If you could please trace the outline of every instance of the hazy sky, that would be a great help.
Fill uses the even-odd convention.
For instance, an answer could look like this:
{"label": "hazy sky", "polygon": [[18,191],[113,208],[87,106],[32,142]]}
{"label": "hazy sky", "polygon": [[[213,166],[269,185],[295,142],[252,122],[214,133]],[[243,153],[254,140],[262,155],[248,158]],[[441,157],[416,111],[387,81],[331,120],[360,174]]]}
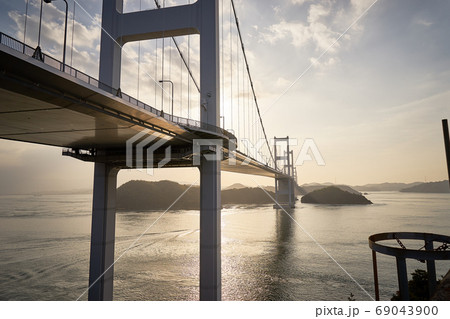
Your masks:
{"label": "hazy sky", "polygon": [[[448,40],[450,1],[446,0],[339,0],[287,0],[279,1],[257,0],[235,0],[245,44],[265,127],[270,137],[287,135],[297,139],[299,146],[293,148],[298,153],[305,138],[313,138],[327,165],[319,166],[312,160],[298,167],[300,183],[313,182],[337,182],[351,185],[384,182],[406,182],[443,180],[447,177],[441,123],[441,118],[450,118],[450,44]],[[62,157],[60,148],[0,140],[0,193],[30,192],[41,190],[88,188],[92,185],[93,164]],[[78,5],[76,9],[74,45],[66,58],[76,67],[97,77],[100,30],[97,24],[101,13],[101,1],[76,0],[93,18],[93,21]],[[43,16],[43,49],[56,57],[62,57],[61,45],[63,34],[63,2],[55,1],[54,5],[46,5]],[[23,40],[24,17],[26,0],[10,1],[0,0],[0,31]],[[119,176],[119,184],[131,179],[145,179],[149,180],[172,179],[185,183],[193,183],[198,177],[197,169],[163,169],[150,176],[142,172],[122,171]],[[137,46],[133,43],[123,63],[129,66],[123,76],[127,90],[133,95],[139,93],[132,81],[125,80],[136,75],[137,63],[135,54]],[[39,0],[30,0],[27,34],[27,42],[34,46],[37,38],[36,24],[39,13]],[[223,186],[238,182],[257,187],[255,183],[272,184],[271,180],[223,172]],[[153,0],[128,0],[125,6],[127,10],[153,8]],[[68,0],[70,14],[69,43],[71,39],[73,0]],[[140,81],[150,81],[141,70]],[[224,8],[229,11],[229,0],[224,0]],[[188,1],[166,1],[167,5]]]}

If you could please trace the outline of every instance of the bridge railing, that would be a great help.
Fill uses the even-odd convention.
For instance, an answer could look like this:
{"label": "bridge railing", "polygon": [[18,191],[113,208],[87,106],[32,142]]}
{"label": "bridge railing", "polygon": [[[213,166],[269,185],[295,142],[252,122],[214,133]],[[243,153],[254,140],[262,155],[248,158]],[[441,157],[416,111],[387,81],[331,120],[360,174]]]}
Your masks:
{"label": "bridge railing", "polygon": [[164,118],[166,120],[194,130],[199,129],[212,132],[225,136],[230,139],[236,139],[236,137],[231,133],[219,127],[199,121],[164,113],[145,103],[125,93],[120,90],[103,83],[87,74],[72,67],[64,64],[58,60],[44,53],[36,55],[36,49],[1,32],[0,33],[0,44],[4,45],[14,50],[22,53],[28,56],[33,57],[41,61],[47,65],[67,74],[97,88],[116,96],[131,104]]}

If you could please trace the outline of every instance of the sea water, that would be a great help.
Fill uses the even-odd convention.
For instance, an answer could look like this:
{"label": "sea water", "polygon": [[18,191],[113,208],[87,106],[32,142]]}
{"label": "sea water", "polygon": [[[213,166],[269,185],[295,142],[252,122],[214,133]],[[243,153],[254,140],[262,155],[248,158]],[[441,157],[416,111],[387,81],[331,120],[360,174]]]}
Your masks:
{"label": "sea water", "polygon": [[[366,196],[375,203],[367,206],[327,206],[297,203],[295,210],[288,212],[273,210],[272,205],[260,206],[233,206],[222,209],[222,292],[224,300],[347,300],[351,293],[356,300],[371,300],[374,296],[371,250],[368,245],[368,237],[374,233],[407,231],[436,233],[450,236],[450,194],[417,194],[393,192],[374,192]],[[88,283],[92,195],[17,195],[13,196],[0,196],[0,300],[86,300]],[[115,257],[119,258],[114,267],[114,300],[197,300],[199,295],[199,211],[145,211],[140,212],[118,212],[116,222],[116,246]],[[381,300],[388,300],[398,289],[395,258],[378,254],[378,262]],[[437,261],[437,277],[444,275],[450,267],[450,261]],[[415,260],[408,260],[408,273],[418,268],[425,269],[425,265]],[[406,241],[407,248],[419,249],[424,243]]]}

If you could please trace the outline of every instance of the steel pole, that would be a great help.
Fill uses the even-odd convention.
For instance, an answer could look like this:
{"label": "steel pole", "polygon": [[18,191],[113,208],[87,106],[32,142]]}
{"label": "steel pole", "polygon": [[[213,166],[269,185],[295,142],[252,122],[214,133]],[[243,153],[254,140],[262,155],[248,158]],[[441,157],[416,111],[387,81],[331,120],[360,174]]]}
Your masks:
{"label": "steel pole", "polygon": [[[431,300],[431,298],[436,290],[436,271],[435,260],[426,260],[428,279],[429,296]],[[425,249],[429,251],[433,251],[434,249],[432,240],[425,240]]]}
{"label": "steel pole", "polygon": [[41,30],[42,18],[43,1],[44,0],[41,0],[40,11],[39,27],[38,36],[38,47],[40,47]]}
{"label": "steel pole", "polygon": [[396,258],[397,270],[398,281],[399,285],[400,297],[402,301],[409,301],[408,279],[407,270],[406,259],[402,257],[397,256]]}
{"label": "steel pole", "polygon": [[[63,0],[65,3],[65,20],[64,35],[63,54],[63,63],[62,70],[64,73],[65,69],[66,47],[67,33],[68,10],[68,5],[67,0]],[[40,17],[39,30],[38,43],[38,47],[40,44],[41,24],[42,16],[42,2],[45,1],[46,3],[50,3],[54,0],[41,0],[41,10]]]}
{"label": "steel pole", "polygon": [[375,297],[376,301],[378,301],[380,300],[379,291],[379,286],[378,273],[377,262],[376,251],[372,250],[372,255],[373,269],[374,279],[375,293]]}
{"label": "steel pole", "polygon": [[447,167],[449,180],[449,187],[450,185],[450,143],[449,134],[448,123],[447,119],[443,119],[442,122],[443,128],[444,142],[446,154]]}
{"label": "steel pole", "polygon": [[[29,0],[27,0],[26,5],[25,19],[24,28],[24,38],[23,42],[25,45],[26,41],[26,34],[27,26],[28,12],[29,4]],[[25,47],[26,47],[24,44],[23,49],[23,53],[25,53]]]}
{"label": "steel pole", "polygon": [[63,67],[62,71],[64,72],[65,71],[66,49],[67,31],[68,12],[68,4],[66,0],[62,0],[64,1],[66,6],[65,13],[65,25],[64,38],[63,55]]}
{"label": "steel pole", "polygon": [[170,80],[161,80],[158,82],[162,83],[166,82],[171,84],[171,100],[172,98],[171,105],[171,109],[172,121],[173,119],[173,115],[174,115],[173,111],[174,103],[173,104],[174,100],[174,85],[172,81]]}

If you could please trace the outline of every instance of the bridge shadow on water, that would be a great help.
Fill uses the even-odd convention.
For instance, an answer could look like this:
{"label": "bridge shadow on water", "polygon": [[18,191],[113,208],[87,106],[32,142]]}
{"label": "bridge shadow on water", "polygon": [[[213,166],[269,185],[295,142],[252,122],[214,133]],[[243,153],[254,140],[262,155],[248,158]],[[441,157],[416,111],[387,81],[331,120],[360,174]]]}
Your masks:
{"label": "bridge shadow on water", "polygon": [[292,216],[294,214],[294,210],[288,210],[284,211],[277,208],[276,213],[276,221],[275,244],[272,250],[272,262],[267,264],[267,270],[271,273],[274,280],[267,284],[267,294],[264,299],[267,300],[291,300],[296,298],[286,289],[289,281],[288,277],[292,274],[293,268],[292,259],[295,248],[294,238],[296,225],[288,213]]}
{"label": "bridge shadow on water", "polygon": [[[273,210],[274,217],[272,226],[275,226],[270,235],[266,239],[268,243],[254,243],[252,244],[263,245],[264,249],[257,256],[249,257],[245,262],[241,260],[238,269],[247,276],[237,285],[240,287],[239,292],[232,295],[230,299],[267,301],[274,300],[299,300],[300,296],[295,293],[297,291],[296,286],[300,285],[301,281],[296,253],[295,235],[297,226],[288,214],[282,210]],[[293,217],[294,211],[286,211]],[[228,284],[224,282],[225,287]]]}

